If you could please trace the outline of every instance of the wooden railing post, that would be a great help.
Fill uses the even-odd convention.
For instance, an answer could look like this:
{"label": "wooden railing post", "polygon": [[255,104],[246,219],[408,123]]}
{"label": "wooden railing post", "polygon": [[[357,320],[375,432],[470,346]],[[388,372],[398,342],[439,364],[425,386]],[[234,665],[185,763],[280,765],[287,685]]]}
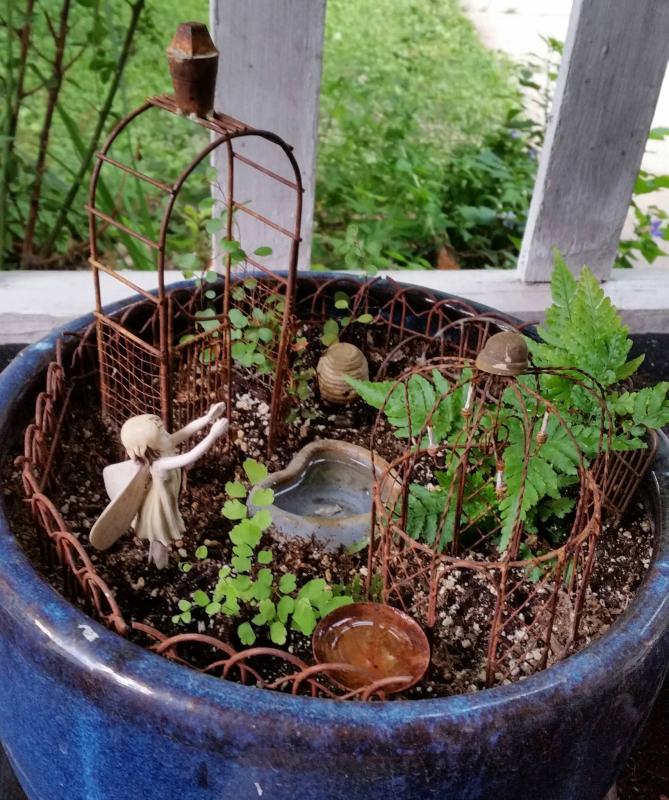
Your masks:
{"label": "wooden railing post", "polygon": [[[311,247],[321,71],[326,0],[210,0],[212,38],[220,52],[215,108],[258,128],[273,131],[294,147],[294,154],[300,166],[305,190],[302,218],[302,242],[298,266],[304,269],[309,268]],[[235,196],[241,202],[250,201],[250,206],[286,225],[282,210],[287,199],[282,195],[280,185],[274,186],[260,173],[239,166],[235,172]],[[271,247],[276,244],[274,256],[263,260],[274,268],[287,268],[282,243],[268,228],[258,229],[259,223],[244,219],[243,226],[249,240]],[[285,164],[280,161],[272,162],[272,152],[249,152],[270,169],[279,168],[285,172]],[[219,184],[225,188],[226,155],[222,151],[213,158],[220,177]],[[253,151],[253,142],[244,142],[243,147]]]}
{"label": "wooden railing post", "polygon": [[669,1],[659,0],[574,0],[562,65],[556,87],[553,110],[540,163],[519,262],[519,276],[528,283],[550,280],[553,248],[558,248],[575,273],[586,263],[601,280],[609,275],[637,177],[669,55]]}

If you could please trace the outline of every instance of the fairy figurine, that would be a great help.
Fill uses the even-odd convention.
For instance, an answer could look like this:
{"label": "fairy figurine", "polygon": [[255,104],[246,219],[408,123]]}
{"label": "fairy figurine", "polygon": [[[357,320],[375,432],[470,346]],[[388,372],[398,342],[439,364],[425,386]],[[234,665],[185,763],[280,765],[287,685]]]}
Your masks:
{"label": "fairy figurine", "polygon": [[[213,404],[207,414],[193,421],[173,434],[167,432],[158,416],[149,413],[129,418],[121,428],[121,441],[130,460],[107,466],[103,471],[103,478],[110,501],[90,531],[90,542],[97,549],[106,550],[131,527],[138,538],[149,540],[149,559],[159,570],[167,566],[171,544],[182,538],[185,527],[178,505],[182,469],[192,464],[202,457],[227,430],[229,422],[223,416],[225,403]],[[189,451],[178,454],[178,446],[210,424],[211,428],[205,437]]]}

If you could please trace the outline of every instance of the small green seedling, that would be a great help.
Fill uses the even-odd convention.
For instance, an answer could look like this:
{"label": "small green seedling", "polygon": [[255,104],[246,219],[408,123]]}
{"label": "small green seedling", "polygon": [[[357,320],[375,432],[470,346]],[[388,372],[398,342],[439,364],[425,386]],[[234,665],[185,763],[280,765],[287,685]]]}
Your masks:
{"label": "small green seedling", "polygon": [[[340,586],[330,587],[323,578],[312,579],[298,588],[297,577],[291,573],[276,574],[269,566],[275,561],[271,546],[260,547],[263,536],[273,523],[269,508],[275,499],[273,489],[257,486],[269,475],[266,466],[252,459],[246,459],[242,466],[250,487],[246,487],[240,480],[226,483],[226,498],[221,514],[234,524],[229,533],[233,553],[230,564],[220,569],[217,581],[211,593],[198,589],[192,595],[192,601],[179,600],[179,613],[173,617],[174,624],[186,624],[192,621],[194,611],[201,610],[210,617],[222,614],[233,618],[243,616],[248,618],[237,626],[237,634],[242,645],[251,646],[257,639],[256,629],[265,629],[270,640],[280,646],[286,643],[290,629],[309,637],[320,617],[341,606],[354,601]],[[251,516],[242,500],[250,493],[258,510]],[[196,558],[207,558],[206,547],[202,546],[196,552]]]}
{"label": "small green seedling", "polygon": [[[324,324],[321,339],[322,344],[327,347],[338,342],[341,330],[345,329],[352,323],[371,324],[374,320],[374,316],[368,313],[364,313],[354,316],[350,313],[336,319],[332,318],[327,320]],[[350,311],[350,298],[345,292],[337,291],[334,297],[334,304],[336,310],[343,311]]]}

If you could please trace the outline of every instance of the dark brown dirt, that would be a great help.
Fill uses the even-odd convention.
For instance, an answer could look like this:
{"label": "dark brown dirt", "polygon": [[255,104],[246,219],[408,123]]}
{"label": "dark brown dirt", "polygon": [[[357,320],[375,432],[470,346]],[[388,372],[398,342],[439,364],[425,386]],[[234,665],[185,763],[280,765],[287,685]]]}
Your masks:
{"label": "dark brown dirt", "polygon": [[[187,531],[182,543],[163,572],[148,564],[146,543],[127,534],[105,553],[89,549],[88,532],[106,503],[101,469],[118,454],[118,444],[96,417],[97,401],[94,386],[79,390],[66,420],[61,473],[51,496],[75,535],[88,551],[98,571],[111,588],[126,620],[144,623],[168,635],[184,632],[208,633],[239,648],[235,630],[241,619],[231,620],[221,614],[209,618],[202,609],[194,609],[191,624],[172,622],[180,599],[188,600],[198,588],[210,593],[221,567],[230,563],[232,553],[228,533],[233,523],[221,516],[226,480],[244,479],[240,464],[247,455],[262,459],[265,448],[262,420],[267,414],[267,403],[251,390],[239,397],[233,415],[237,446],[228,454],[218,454],[216,465],[190,470],[180,500]],[[438,622],[432,633],[433,662],[425,679],[405,695],[409,697],[438,696],[475,691],[484,688],[487,642],[494,605],[494,589],[484,573],[456,569],[442,584],[437,606]],[[583,620],[582,645],[603,632],[627,605],[639,583],[651,556],[652,531],[640,505],[634,507],[622,525],[605,530]],[[353,584],[363,585],[367,576],[366,555],[327,554],[316,541],[278,541],[270,528],[261,544],[274,550],[274,573],[294,572],[300,582],[319,576],[350,591]],[[374,413],[360,401],[344,410],[319,406],[315,398],[302,405],[307,418],[295,421],[269,469],[281,468],[304,442],[318,438],[335,438],[368,445]],[[515,680],[535,671],[541,657],[540,642],[533,640],[528,624],[546,600],[531,581],[525,580],[523,589],[532,600],[508,635],[511,643],[517,642],[527,656],[510,661],[506,674],[495,675],[499,682]],[[17,470],[6,481],[10,511],[19,539],[32,558],[39,560],[32,521],[16,494],[21,489]],[[381,455],[388,457],[399,453],[402,446],[389,429],[374,441]],[[309,639],[292,631],[288,651],[310,661]],[[566,652],[559,645],[568,635],[558,627],[551,662]],[[205,666],[212,654],[202,650],[195,657],[196,665]],[[195,552],[200,545],[207,546],[207,557],[198,559]],[[144,635],[132,633],[141,642]],[[570,609],[563,608],[565,621]],[[48,576],[57,585],[57,576]]]}

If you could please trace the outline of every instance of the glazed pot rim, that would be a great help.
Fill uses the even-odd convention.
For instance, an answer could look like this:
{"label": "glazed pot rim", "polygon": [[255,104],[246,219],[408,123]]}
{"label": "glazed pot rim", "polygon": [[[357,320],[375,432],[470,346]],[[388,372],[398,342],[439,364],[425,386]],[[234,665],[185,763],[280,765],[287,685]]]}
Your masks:
{"label": "glazed pot rim", "polygon": [[[619,682],[659,644],[669,647],[669,440],[660,431],[656,461],[644,483],[651,496],[651,513],[655,519],[655,552],[643,580],[628,608],[605,633],[578,653],[522,681],[469,694],[430,699],[362,703],[286,695],[212,677],[174,663],[110,631],[66,600],[38,574],[11,531],[0,496],[0,612],[8,619],[13,631],[31,640],[32,646],[56,648],[60,656],[75,670],[99,673],[100,679],[112,682],[120,693],[143,697],[143,714],[164,720],[165,706],[179,716],[179,726],[186,734],[204,723],[209,725],[224,712],[270,718],[299,733],[307,724],[363,727],[367,735],[387,739],[389,726],[453,724],[500,712],[507,706],[530,705],[535,714],[582,693],[589,694],[614,679]],[[57,340],[66,333],[83,329],[95,320],[93,313],[53,330],[48,336],[23,350],[0,375],[0,458],[5,459],[9,445],[16,439],[8,432],[15,412],[54,356]],[[308,274],[311,281],[324,281],[339,277],[358,283],[361,279],[348,273]],[[109,314],[141,298],[134,296],[107,307]],[[438,299],[463,299],[446,293],[430,290]],[[490,308],[468,301],[481,314],[495,311]],[[193,287],[193,282],[172,283],[170,289]],[[392,283],[386,279],[376,280],[380,290]]]}

